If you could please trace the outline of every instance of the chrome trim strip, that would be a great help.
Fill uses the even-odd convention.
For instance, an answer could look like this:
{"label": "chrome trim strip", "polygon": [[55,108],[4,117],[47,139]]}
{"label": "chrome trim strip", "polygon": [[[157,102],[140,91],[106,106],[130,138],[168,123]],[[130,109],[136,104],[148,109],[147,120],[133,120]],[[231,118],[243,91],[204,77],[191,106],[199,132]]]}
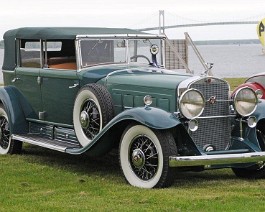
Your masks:
{"label": "chrome trim strip", "polygon": [[233,118],[237,116],[235,115],[226,115],[222,116],[214,116],[200,117],[195,118],[198,119],[205,119],[218,118],[223,118],[232,117]]}
{"label": "chrome trim strip", "polygon": [[172,167],[197,166],[201,166],[222,165],[226,164],[245,163],[250,163],[254,162],[265,161],[265,152],[252,152],[250,153],[229,154],[210,155],[190,156],[170,156],[169,159],[169,166]]}
{"label": "chrome trim strip", "polygon": [[73,129],[75,127],[72,125],[64,124],[52,122],[42,120],[30,118],[26,118],[27,121],[35,123],[50,125],[61,127],[64,127]]}
{"label": "chrome trim strip", "polygon": [[190,84],[200,79],[202,79],[202,77],[198,76],[194,76],[192,77],[187,79],[181,82],[178,87],[178,98],[181,94],[180,92],[181,90],[182,89],[188,89]]}
{"label": "chrome trim strip", "polygon": [[27,138],[22,136],[16,135],[12,135],[11,137],[12,139],[27,143],[35,145],[46,148],[62,152],[65,152],[66,151],[66,147],[62,147],[58,146],[45,143],[42,142],[42,143],[32,139]]}
{"label": "chrome trim strip", "polygon": [[178,96],[180,96],[180,93],[181,89],[189,89],[191,85],[192,84],[198,81],[205,79],[209,79],[209,78],[213,79],[220,80],[227,83],[229,87],[229,91],[231,90],[230,87],[230,86],[227,81],[216,77],[209,76],[205,77],[196,76],[189,78],[188,79],[181,82],[178,87]]}
{"label": "chrome trim strip", "polygon": [[84,38],[122,38],[135,39],[140,38],[138,39],[145,38],[153,38],[164,39],[167,37],[164,35],[146,34],[99,34],[97,35],[77,35],[76,37],[77,39]]}
{"label": "chrome trim strip", "polygon": [[124,106],[124,109],[132,109],[134,107]]}

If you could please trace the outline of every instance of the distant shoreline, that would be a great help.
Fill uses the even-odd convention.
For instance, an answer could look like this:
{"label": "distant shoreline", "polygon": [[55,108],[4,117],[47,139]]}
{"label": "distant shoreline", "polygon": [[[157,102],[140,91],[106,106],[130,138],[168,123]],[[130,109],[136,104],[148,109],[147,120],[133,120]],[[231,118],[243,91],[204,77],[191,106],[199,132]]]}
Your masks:
{"label": "distant shoreline", "polygon": [[233,45],[250,44],[261,44],[259,40],[257,39],[244,39],[242,40],[211,40],[199,41],[195,41],[193,42],[197,45]]}
{"label": "distant shoreline", "polygon": [[[193,42],[197,45],[236,45],[253,44],[261,44],[259,40],[257,39],[244,39],[242,40],[209,40],[199,41],[195,41]],[[4,49],[4,43],[2,39],[0,42],[0,49]]]}

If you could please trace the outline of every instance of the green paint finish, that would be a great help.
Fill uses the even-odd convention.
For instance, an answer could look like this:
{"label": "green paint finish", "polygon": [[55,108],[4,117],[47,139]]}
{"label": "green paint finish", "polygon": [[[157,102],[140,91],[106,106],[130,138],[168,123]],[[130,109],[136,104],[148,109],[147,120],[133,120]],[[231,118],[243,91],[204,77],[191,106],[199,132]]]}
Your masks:
{"label": "green paint finish", "polygon": [[133,106],[133,95],[127,95],[127,94],[123,96],[123,105],[124,109],[132,108]]}
{"label": "green paint finish", "polygon": [[144,105],[144,101],[143,100],[144,96],[134,96],[134,107],[143,107]]}
{"label": "green paint finish", "polygon": [[12,84],[12,81],[15,77],[15,71],[4,71],[3,69],[2,73],[3,71],[3,80],[5,85],[8,85]]}
{"label": "green paint finish", "polygon": [[168,111],[169,109],[170,102],[169,99],[158,99],[158,107],[164,110]]}
{"label": "green paint finish", "polygon": [[24,68],[18,67],[15,72],[16,80],[13,84],[23,95],[25,98],[31,105],[35,113],[38,114],[43,109],[42,105],[41,96],[41,86],[39,82],[38,84],[38,80],[40,69],[38,68]]}
{"label": "green paint finish", "polygon": [[42,81],[41,85],[42,99],[43,110],[45,113],[45,120],[50,122],[61,123],[72,125],[73,124],[72,117],[74,102],[76,95],[79,89],[79,86],[73,87],[77,84],[79,84],[79,79],[78,79],[76,71],[63,70],[47,69],[42,69],[40,74]]}

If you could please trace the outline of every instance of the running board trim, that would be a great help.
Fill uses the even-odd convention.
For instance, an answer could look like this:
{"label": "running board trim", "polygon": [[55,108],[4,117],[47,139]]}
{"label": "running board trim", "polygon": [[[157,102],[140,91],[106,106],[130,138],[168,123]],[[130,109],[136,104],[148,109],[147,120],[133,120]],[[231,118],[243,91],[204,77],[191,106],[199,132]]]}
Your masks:
{"label": "running board trim", "polygon": [[29,138],[25,136],[16,135],[12,135],[11,137],[12,139],[27,143],[35,145],[46,148],[62,152],[66,152],[66,147],[54,145],[43,142],[38,141],[34,139]]}
{"label": "running board trim", "polygon": [[261,161],[265,161],[265,152],[253,152],[249,153],[229,154],[208,155],[192,156],[170,156],[169,159],[169,166],[172,167],[176,167],[195,166],[201,166],[222,165],[230,164],[243,163],[256,163]]}

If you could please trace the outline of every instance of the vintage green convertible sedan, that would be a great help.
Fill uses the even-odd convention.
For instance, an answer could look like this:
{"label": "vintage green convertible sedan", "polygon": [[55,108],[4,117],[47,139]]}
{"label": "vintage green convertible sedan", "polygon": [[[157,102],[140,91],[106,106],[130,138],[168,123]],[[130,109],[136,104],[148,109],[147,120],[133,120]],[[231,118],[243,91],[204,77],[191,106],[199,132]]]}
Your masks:
{"label": "vintage green convertible sedan", "polygon": [[231,167],[237,176],[254,178],[265,177],[265,103],[258,99],[252,88],[242,87],[230,98],[229,93],[229,86],[226,81],[206,75],[197,76],[164,69],[166,36],[148,34],[128,29],[102,28],[20,28],[5,32],[4,38],[5,50],[3,69],[4,86],[0,88],[0,154],[15,153],[21,152],[23,142],[71,154],[85,153],[91,156],[100,156],[115,148],[119,148],[120,165],[126,180],[133,186],[148,188],[170,186],[174,181],[175,171],[199,171],[218,168]]}

